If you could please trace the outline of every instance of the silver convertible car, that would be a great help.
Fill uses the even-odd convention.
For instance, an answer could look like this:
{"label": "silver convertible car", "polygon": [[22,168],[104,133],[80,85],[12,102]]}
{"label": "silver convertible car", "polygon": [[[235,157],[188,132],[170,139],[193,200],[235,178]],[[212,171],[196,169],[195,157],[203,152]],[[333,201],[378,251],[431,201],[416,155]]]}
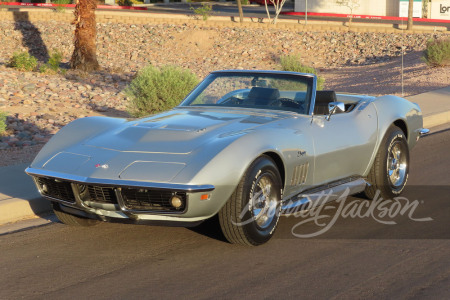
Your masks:
{"label": "silver convertible car", "polygon": [[40,193],[52,203],[55,214],[64,224],[88,226],[103,221],[114,221],[185,226],[194,226],[217,215],[222,232],[229,242],[250,245],[257,245],[267,242],[273,235],[281,215],[290,214],[324,204],[322,195],[327,194],[326,201],[335,200],[345,192],[350,195],[362,192],[370,199],[375,197],[392,198],[402,193],[408,178],[409,151],[427,130],[422,128],[422,115],[418,105],[396,96],[377,97],[349,94],[337,94],[333,91],[316,91],[316,75],[291,72],[227,70],[212,72],[189,94],[181,104],[170,111],[134,120],[104,117],[92,117],[79,119],[62,128],[43,148],[26,171],[33,179]]}

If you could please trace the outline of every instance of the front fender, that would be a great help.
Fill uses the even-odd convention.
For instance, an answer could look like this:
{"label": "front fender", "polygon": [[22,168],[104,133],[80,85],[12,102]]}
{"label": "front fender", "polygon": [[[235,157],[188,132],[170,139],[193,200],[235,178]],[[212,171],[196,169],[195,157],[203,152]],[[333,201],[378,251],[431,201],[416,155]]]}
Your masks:
{"label": "front fender", "polygon": [[52,157],[63,150],[68,148],[105,131],[118,126],[126,122],[126,119],[105,117],[89,117],[85,118],[81,118],[74,121],[65,126],[56,133],[45,145],[32,162],[31,167],[40,168]]}
{"label": "front fender", "polygon": [[[211,205],[205,205],[202,214],[211,216],[217,213],[231,196],[238,184],[253,161],[258,157],[268,152],[274,153],[280,157],[285,170],[288,163],[285,160],[286,151],[297,153],[296,146],[298,141],[298,133],[294,129],[290,133],[285,131],[287,129],[269,128],[262,130],[257,130],[245,134],[233,140],[212,157],[210,159],[207,154],[198,156],[206,160],[202,166],[195,174],[191,181],[191,184],[201,183],[214,185],[215,189],[210,196]],[[186,167],[174,180],[176,183],[187,172],[193,172],[191,161],[191,166]],[[307,148],[308,153],[313,154],[312,145],[311,148]],[[209,149],[206,145],[205,149]],[[280,173],[284,171],[280,169]]]}

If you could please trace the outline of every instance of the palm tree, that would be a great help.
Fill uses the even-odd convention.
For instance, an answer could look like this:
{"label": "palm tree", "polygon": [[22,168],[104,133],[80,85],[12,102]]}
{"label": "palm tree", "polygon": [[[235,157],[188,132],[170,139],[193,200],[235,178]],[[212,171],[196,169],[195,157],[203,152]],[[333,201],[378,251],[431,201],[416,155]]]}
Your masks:
{"label": "palm tree", "polygon": [[89,72],[100,69],[97,59],[96,52],[96,29],[95,10],[97,6],[96,0],[77,0],[74,14],[75,18],[73,24],[76,25],[74,43],[74,50],[70,62],[71,68]]}
{"label": "palm tree", "polygon": [[407,30],[412,30],[413,24],[413,4],[414,0],[409,0],[408,13],[408,19],[407,26]]}

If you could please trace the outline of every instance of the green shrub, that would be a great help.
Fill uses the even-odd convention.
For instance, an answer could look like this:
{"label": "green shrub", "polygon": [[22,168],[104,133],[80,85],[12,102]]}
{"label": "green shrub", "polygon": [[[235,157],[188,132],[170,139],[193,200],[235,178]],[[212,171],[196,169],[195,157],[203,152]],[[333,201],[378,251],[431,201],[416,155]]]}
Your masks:
{"label": "green shrub", "polygon": [[54,51],[50,53],[49,61],[45,64],[44,64],[39,67],[39,71],[42,73],[48,73],[46,72],[52,73],[56,73],[61,70],[60,69],[60,65],[62,60],[62,54],[59,50],[54,50]]}
{"label": "green shrub", "polygon": [[[284,71],[288,71],[304,73],[311,73],[317,75],[317,71],[312,67],[304,66],[300,61],[300,56],[298,55],[284,55],[286,56],[281,56],[280,60],[282,69]],[[320,76],[317,76],[317,88],[318,90],[322,90],[325,82],[324,78]]]}
{"label": "green shrub", "polygon": [[429,66],[434,67],[441,67],[450,65],[450,38],[443,38],[445,39],[433,40],[428,41],[426,50],[424,51],[424,55],[423,59]]}
{"label": "green shrub", "polygon": [[187,70],[173,66],[165,66],[159,69],[150,65],[139,71],[136,77],[125,90],[125,94],[130,98],[129,109],[130,114],[136,117],[139,117],[168,110],[179,104],[188,93],[197,85],[199,81],[196,75]]}
{"label": "green shrub", "polygon": [[66,8],[66,7],[62,5],[70,4],[71,2],[71,0],[52,0],[52,3],[57,5],[59,5],[55,7],[55,11],[60,13],[65,12]]}
{"label": "green shrub", "polygon": [[192,7],[190,8],[194,11],[195,15],[197,15],[201,16],[204,21],[205,21],[210,17],[212,8],[212,5],[208,3],[202,3],[202,5],[201,6],[197,8]]}
{"label": "green shrub", "polygon": [[31,71],[35,69],[37,65],[37,59],[33,56],[32,56],[27,52],[15,52],[12,57],[10,61],[9,66],[17,69],[21,71]]}
{"label": "green shrub", "polygon": [[42,64],[39,68],[39,72],[42,73],[47,73],[49,70],[49,66],[48,68],[47,64]]}
{"label": "green shrub", "polygon": [[117,5],[122,6],[132,6],[133,4],[132,0],[117,0]]}
{"label": "green shrub", "polygon": [[7,114],[4,112],[0,111],[0,135],[2,135],[6,130],[6,120]]}
{"label": "green shrub", "polygon": [[54,50],[50,55],[49,60],[47,64],[50,69],[56,72],[59,70],[60,64],[62,60],[62,54],[60,51],[56,50]]}

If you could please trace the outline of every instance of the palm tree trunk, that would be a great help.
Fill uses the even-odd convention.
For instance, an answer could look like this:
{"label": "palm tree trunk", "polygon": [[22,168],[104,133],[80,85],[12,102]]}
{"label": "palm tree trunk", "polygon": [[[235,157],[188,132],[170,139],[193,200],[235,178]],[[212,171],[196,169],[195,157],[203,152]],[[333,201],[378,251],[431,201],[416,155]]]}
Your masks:
{"label": "palm tree trunk", "polygon": [[407,26],[407,30],[412,30],[413,24],[413,4],[414,0],[409,0],[408,13],[408,19]]}
{"label": "palm tree trunk", "polygon": [[97,6],[96,0],[77,0],[74,14],[75,18],[74,24],[76,25],[74,42],[74,51],[72,55],[70,63],[72,68],[88,72],[100,69],[96,55],[96,29],[95,10]]}

